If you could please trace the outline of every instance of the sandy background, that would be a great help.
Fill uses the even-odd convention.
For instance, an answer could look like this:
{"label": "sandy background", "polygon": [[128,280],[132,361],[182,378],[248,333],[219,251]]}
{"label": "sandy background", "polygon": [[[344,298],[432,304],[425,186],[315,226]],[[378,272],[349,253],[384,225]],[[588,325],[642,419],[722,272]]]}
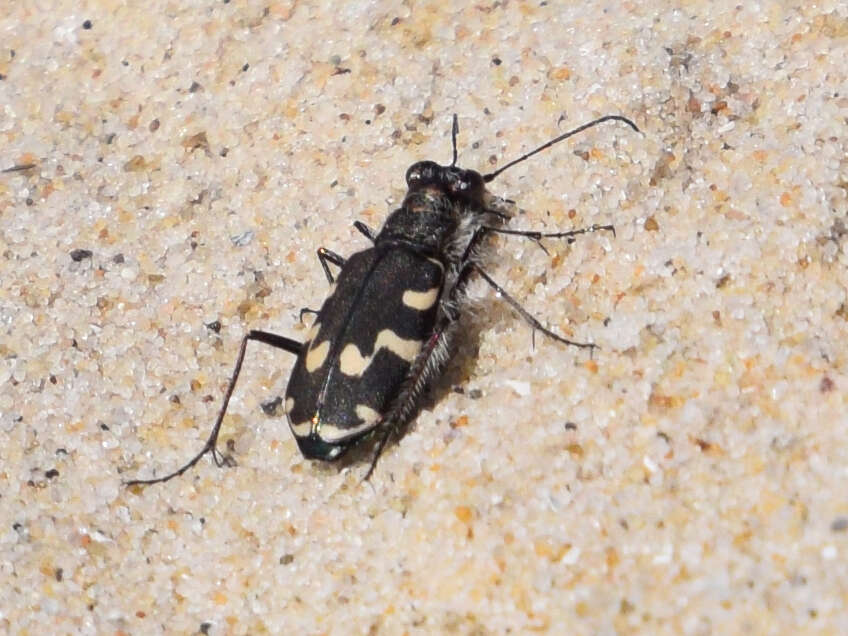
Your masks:
{"label": "sandy background", "polygon": [[[573,3],[309,2],[24,2],[6,2],[0,16],[0,170],[0,206],[0,631],[8,633],[207,634],[844,633],[848,630],[848,418],[846,414],[848,318],[848,160],[848,6],[843,2],[719,2]],[[549,256],[526,240],[500,240],[490,273],[544,321],[566,335],[600,344],[595,355],[540,339],[484,286],[475,286],[461,350],[407,435],[388,448],[370,484],[359,483],[368,463],[324,468],[301,458],[282,414],[266,415],[261,405],[283,394],[292,359],[253,345],[223,433],[239,466],[220,470],[205,459],[193,472],[163,485],[128,491],[120,480],[170,471],[198,450],[213,423],[243,333],[253,327],[301,338],[298,309],[320,304],[327,287],[314,251],[321,244],[346,255],[368,245],[352,221],[378,226],[403,197],[405,169],[418,158],[449,162],[451,113],[460,115],[460,165],[485,171],[598,114],[621,113],[637,121],[643,137],[616,123],[599,127],[504,174],[491,187],[525,210],[511,226],[551,230],[614,222],[618,235],[594,234],[569,246],[548,241]]]}

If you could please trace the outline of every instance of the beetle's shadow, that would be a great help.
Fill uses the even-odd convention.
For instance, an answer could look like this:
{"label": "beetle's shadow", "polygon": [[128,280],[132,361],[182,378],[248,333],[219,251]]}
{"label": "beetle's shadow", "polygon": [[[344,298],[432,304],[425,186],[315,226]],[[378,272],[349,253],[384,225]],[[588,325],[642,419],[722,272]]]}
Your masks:
{"label": "beetle's shadow", "polygon": [[[454,338],[453,346],[440,372],[438,372],[418,399],[414,410],[406,420],[396,426],[380,455],[385,454],[388,449],[396,445],[410,431],[416,427],[418,417],[422,411],[431,410],[448,395],[453,392],[463,392],[457,389],[465,386],[472,375],[475,364],[479,354],[481,334],[490,329],[502,318],[502,304],[491,298],[473,302],[473,309],[460,317]],[[378,429],[375,435],[352,448],[334,464],[340,469],[364,464],[369,465],[374,461],[382,429]],[[379,471],[379,457],[375,468]]]}

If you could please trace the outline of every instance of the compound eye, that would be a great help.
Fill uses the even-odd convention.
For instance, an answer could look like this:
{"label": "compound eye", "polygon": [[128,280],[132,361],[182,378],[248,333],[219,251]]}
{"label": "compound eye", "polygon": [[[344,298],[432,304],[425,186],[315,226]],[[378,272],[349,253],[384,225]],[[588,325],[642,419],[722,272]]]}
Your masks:
{"label": "compound eye", "polygon": [[432,179],[433,169],[432,171],[433,162],[421,161],[415,163],[408,168],[406,175],[406,181],[408,186],[419,185],[423,182]]}
{"label": "compound eye", "polygon": [[406,176],[406,181],[409,186],[420,181],[421,179],[421,175],[420,164],[417,163],[411,166],[407,171]]}
{"label": "compound eye", "polygon": [[409,187],[417,186],[419,187],[423,184],[430,183],[439,178],[440,170],[440,166],[432,161],[419,161],[408,168],[406,175],[406,180]]}

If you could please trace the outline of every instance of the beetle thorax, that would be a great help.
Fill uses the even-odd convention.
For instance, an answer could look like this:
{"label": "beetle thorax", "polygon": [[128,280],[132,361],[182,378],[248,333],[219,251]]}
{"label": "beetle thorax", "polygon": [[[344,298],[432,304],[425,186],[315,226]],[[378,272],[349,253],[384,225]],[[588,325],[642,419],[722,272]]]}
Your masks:
{"label": "beetle thorax", "polygon": [[413,193],[408,193],[401,208],[394,211],[387,219],[376,241],[377,244],[400,241],[437,255],[447,238],[453,234],[457,226],[458,218],[454,204],[446,198],[435,196],[429,192],[418,191]]}
{"label": "beetle thorax", "polygon": [[482,176],[477,172],[452,166],[442,166],[431,161],[420,161],[409,167],[406,176],[408,190],[401,207],[390,215],[377,238],[377,243],[400,241],[437,255],[452,250],[449,244],[455,242],[458,228],[479,222],[485,208],[484,200],[486,193]]}

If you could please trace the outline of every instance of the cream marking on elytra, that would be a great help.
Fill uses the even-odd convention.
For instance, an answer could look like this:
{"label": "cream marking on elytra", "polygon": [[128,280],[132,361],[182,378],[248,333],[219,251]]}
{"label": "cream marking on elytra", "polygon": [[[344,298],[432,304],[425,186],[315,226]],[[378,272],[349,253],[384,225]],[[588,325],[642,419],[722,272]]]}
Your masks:
{"label": "cream marking on elytra", "polygon": [[363,357],[355,344],[348,344],[343,349],[339,359],[340,370],[346,375],[353,376],[358,376],[362,374],[370,363],[370,357]]}
{"label": "cream marking on elytra", "polygon": [[358,404],[355,408],[356,415],[366,424],[373,424],[377,422],[382,418],[379,412],[364,404]]}
{"label": "cream marking on elytra", "polygon": [[362,376],[378,352],[383,348],[387,349],[402,359],[411,363],[422,348],[423,343],[419,340],[408,340],[401,338],[390,329],[380,331],[375,342],[373,353],[369,356],[363,356],[355,345],[349,344],[345,346],[339,360],[340,369],[346,376]]}
{"label": "cream marking on elytra", "polygon": [[409,362],[413,361],[423,346],[423,342],[419,340],[409,340],[399,337],[395,332],[390,329],[385,329],[379,332],[375,344],[374,355],[382,348],[386,348],[401,358]]}
{"label": "cream marking on elytra", "polygon": [[305,360],[305,366],[307,371],[311,373],[322,366],[326,359],[330,346],[330,341],[327,340],[316,346],[311,347],[307,353]]}
{"label": "cream marking on elytra", "polygon": [[408,290],[403,293],[402,302],[406,306],[419,311],[425,311],[431,308],[435,303],[438,297],[440,291],[440,287],[435,287],[424,292],[420,292]]}
{"label": "cream marking on elytra", "polygon": [[321,422],[317,428],[318,435],[322,441],[329,443],[336,443],[342,440],[355,436],[373,428],[373,422],[367,422],[357,426],[341,428],[326,422]]}
{"label": "cream marking on elytra", "polygon": [[295,423],[290,421],[290,428],[293,434],[299,437],[305,437],[309,436],[312,431],[313,427],[313,423],[311,419],[303,422]]}
{"label": "cream marking on elytra", "polygon": [[[312,427],[311,419],[304,422],[296,423],[292,422],[289,416],[290,428],[295,435],[302,436],[308,436]],[[291,396],[286,399],[285,406],[286,414],[290,415],[294,408],[295,402]]]}

